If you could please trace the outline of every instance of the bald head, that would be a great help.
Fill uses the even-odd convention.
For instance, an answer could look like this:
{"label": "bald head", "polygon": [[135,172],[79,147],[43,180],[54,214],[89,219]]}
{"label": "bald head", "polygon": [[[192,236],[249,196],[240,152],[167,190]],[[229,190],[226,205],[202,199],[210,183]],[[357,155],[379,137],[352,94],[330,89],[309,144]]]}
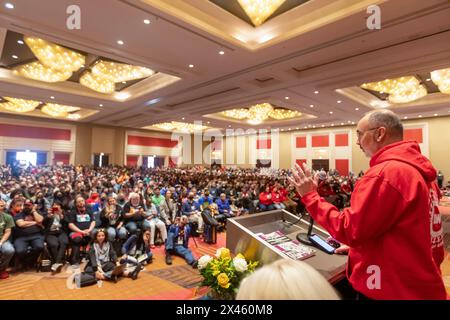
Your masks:
{"label": "bald head", "polygon": [[389,110],[383,109],[385,110],[375,110],[368,113],[365,117],[367,117],[368,123],[371,128],[378,127],[382,127],[386,128],[386,134],[390,137],[395,140],[403,140],[403,126],[399,117],[393,112]]}

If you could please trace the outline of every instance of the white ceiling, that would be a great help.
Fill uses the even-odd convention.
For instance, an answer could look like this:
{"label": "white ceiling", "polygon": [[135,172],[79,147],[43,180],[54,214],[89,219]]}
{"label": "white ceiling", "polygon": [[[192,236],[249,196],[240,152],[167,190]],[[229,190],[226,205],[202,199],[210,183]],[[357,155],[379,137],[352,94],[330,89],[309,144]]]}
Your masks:
{"label": "white ceiling", "polygon": [[[184,0],[178,11],[158,0],[77,0],[81,10],[81,30],[67,30],[66,25],[66,7],[73,4],[73,0],[10,0],[15,6],[14,10],[6,9],[2,0],[0,11],[0,51],[3,44],[2,35],[7,30],[40,37],[73,48],[121,61],[145,66],[182,79],[161,89],[120,101],[96,95],[80,95],[68,90],[9,81],[0,75],[0,96],[20,97],[48,101],[50,96],[56,96],[54,102],[100,110],[97,114],[82,120],[82,122],[138,128],[165,121],[211,121],[207,126],[218,127],[249,128],[245,123],[227,122],[202,116],[235,107],[246,107],[259,102],[268,102],[312,115],[316,117],[278,124],[283,128],[329,125],[357,121],[362,114],[372,109],[370,98],[342,96],[336,89],[356,87],[363,83],[392,77],[425,73],[450,66],[450,3],[445,0],[409,0],[406,6],[404,0],[372,1],[380,6],[382,22],[381,30],[369,30],[366,26],[367,12],[362,10],[368,1],[335,1],[336,8],[325,7],[331,1],[313,0],[307,3],[309,7],[299,7],[270,20],[262,29],[254,30],[237,18],[206,1],[194,0]],[[410,119],[419,116],[450,115],[450,95],[437,94],[407,106],[392,106],[393,110]],[[276,36],[259,44],[240,42],[231,36],[233,31],[240,30],[249,37],[256,32],[271,32]],[[292,33],[292,21],[302,21],[302,16],[310,23]],[[149,26],[143,23],[143,19],[151,19]],[[119,39],[125,41],[122,47],[116,43]],[[218,55],[220,50],[226,51],[224,55]],[[227,26],[220,30],[220,23]]]}

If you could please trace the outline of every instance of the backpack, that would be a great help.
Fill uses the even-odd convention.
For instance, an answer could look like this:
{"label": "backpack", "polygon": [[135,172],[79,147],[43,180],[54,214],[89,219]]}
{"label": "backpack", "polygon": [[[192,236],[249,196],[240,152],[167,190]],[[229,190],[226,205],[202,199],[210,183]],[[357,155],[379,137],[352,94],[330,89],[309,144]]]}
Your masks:
{"label": "backpack", "polygon": [[53,271],[51,269],[52,263],[50,254],[48,250],[47,245],[45,245],[43,250],[38,258],[37,263],[37,272],[49,272]]}

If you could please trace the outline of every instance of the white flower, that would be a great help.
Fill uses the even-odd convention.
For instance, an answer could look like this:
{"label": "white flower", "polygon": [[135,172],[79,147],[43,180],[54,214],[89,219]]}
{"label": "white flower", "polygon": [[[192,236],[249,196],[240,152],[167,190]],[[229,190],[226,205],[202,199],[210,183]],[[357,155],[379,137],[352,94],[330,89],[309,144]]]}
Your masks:
{"label": "white flower", "polygon": [[199,270],[204,269],[213,258],[212,257],[208,255],[203,255],[198,261],[198,268]]}
{"label": "white flower", "polygon": [[218,258],[220,258],[222,249],[223,249],[225,248],[221,248],[217,249],[215,256]]}
{"label": "white flower", "polygon": [[247,271],[247,263],[245,259],[239,258],[237,258],[237,257],[233,259],[233,264],[237,271],[239,272],[243,272]]}

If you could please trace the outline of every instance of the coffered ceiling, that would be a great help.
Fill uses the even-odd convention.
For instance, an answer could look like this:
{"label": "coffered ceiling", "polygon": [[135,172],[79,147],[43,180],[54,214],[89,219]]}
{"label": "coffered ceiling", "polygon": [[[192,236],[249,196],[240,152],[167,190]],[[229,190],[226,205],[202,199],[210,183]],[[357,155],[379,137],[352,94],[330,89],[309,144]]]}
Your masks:
{"label": "coffered ceiling", "polygon": [[[231,9],[218,6],[219,1],[189,0],[77,0],[81,12],[81,30],[69,30],[66,25],[67,7],[75,3],[68,0],[12,0],[0,2],[0,97],[12,97],[78,107],[92,112],[75,121],[135,128],[150,128],[159,123],[202,121],[206,126],[216,128],[299,128],[337,125],[355,122],[366,112],[376,108],[389,108],[408,118],[450,115],[450,95],[440,92],[434,83],[427,81],[432,71],[450,67],[450,2],[443,0],[407,0],[374,1],[356,0],[322,0],[300,1],[285,11],[276,13],[257,28]],[[80,90],[77,75],[71,81],[48,83],[15,77],[10,72],[11,66],[34,58],[13,38],[21,35],[37,37],[70,49],[108,60],[145,67],[157,71],[156,75],[135,83],[119,84],[115,89],[123,95],[110,95],[87,90]],[[426,87],[428,94],[420,99],[406,103],[386,104],[387,94],[362,89],[361,84],[414,75]],[[250,107],[263,103],[299,112],[303,116],[288,120],[271,120],[254,125],[245,120],[228,119],[216,115],[226,110]],[[368,5],[377,4],[381,10],[381,30],[368,30],[366,23]],[[4,6],[8,2],[14,5],[13,10]]]}

